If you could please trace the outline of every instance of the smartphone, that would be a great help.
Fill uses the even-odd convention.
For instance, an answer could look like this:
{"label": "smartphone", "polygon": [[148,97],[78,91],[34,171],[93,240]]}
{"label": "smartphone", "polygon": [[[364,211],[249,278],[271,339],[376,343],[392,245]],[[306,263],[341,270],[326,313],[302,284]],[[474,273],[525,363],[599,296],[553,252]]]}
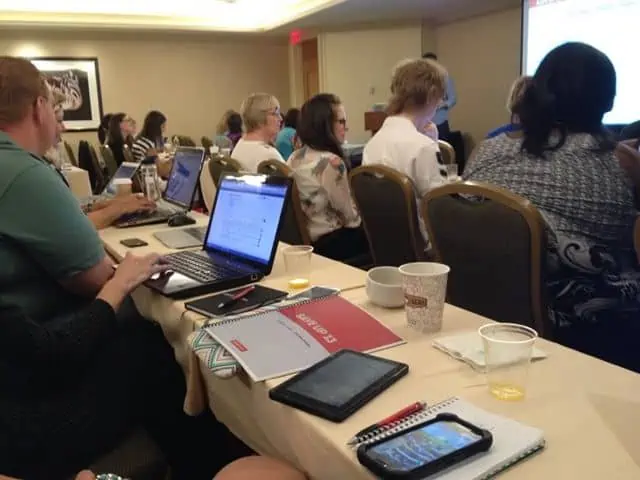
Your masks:
{"label": "smartphone", "polygon": [[444,413],[439,415],[434,419],[370,444],[361,446],[358,450],[358,457],[361,464],[383,479],[422,479],[447,469],[473,456],[489,450],[493,441],[491,433],[484,429],[477,427],[453,414]]}
{"label": "smartphone", "polygon": [[121,244],[129,248],[133,248],[146,246],[149,244],[148,243],[140,239],[136,238],[128,238],[130,239],[125,239],[120,241]]}
{"label": "smartphone", "polygon": [[329,287],[316,286],[294,295],[289,296],[286,301],[297,301],[312,300],[338,294],[340,292],[339,289]]}

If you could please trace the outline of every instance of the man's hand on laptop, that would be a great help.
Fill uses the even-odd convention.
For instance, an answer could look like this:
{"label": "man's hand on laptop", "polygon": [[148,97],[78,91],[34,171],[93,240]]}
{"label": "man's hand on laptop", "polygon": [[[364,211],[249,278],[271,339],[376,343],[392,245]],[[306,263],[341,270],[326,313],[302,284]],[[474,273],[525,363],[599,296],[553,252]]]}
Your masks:
{"label": "man's hand on laptop", "polygon": [[119,215],[124,215],[144,211],[152,211],[156,209],[156,205],[155,202],[148,200],[143,194],[132,194],[119,197],[117,197],[112,200],[113,204],[118,210]]}

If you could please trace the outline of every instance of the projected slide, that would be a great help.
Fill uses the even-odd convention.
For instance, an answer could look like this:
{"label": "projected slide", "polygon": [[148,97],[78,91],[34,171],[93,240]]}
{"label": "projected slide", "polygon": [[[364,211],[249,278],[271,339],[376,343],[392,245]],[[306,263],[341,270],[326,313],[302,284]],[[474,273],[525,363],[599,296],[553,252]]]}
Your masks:
{"label": "projected slide", "polygon": [[640,120],[640,96],[637,92],[640,81],[640,58],[637,54],[640,36],[638,29],[640,22],[640,0],[524,0],[525,18],[523,33],[523,66],[525,74],[533,74],[544,56],[555,47],[565,42],[576,41],[587,43],[607,54],[615,66],[617,74],[617,95],[614,108],[605,118],[605,124],[624,124]]}

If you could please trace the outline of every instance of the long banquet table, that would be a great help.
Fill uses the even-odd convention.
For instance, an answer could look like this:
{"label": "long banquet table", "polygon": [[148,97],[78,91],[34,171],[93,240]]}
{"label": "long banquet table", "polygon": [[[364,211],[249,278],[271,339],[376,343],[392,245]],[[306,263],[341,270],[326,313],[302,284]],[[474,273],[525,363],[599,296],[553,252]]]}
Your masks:
{"label": "long banquet table", "polygon": [[[390,310],[374,306],[368,301],[364,288],[365,272],[313,255],[313,284],[333,286],[344,290],[343,296],[373,315],[407,340],[407,344],[380,352],[381,356],[408,363],[411,373],[341,424],[332,423],[268,400],[268,390],[283,380],[277,379],[253,385],[244,374],[228,379],[219,378],[201,365],[201,372],[208,402],[217,417],[245,442],[261,453],[283,458],[306,472],[311,478],[332,480],[345,479],[353,480],[374,478],[357,462],[354,452],[344,444],[358,430],[417,400],[435,403],[452,396],[459,396],[489,411],[504,415],[545,430],[546,450],[502,474],[503,478],[532,479],[546,478],[623,479],[640,478],[640,443],[637,432],[640,425],[640,376],[542,339],[537,343],[550,357],[532,364],[529,388],[525,400],[511,403],[497,400],[489,395],[482,375],[430,346],[434,336],[418,334],[406,327],[402,309]],[[184,310],[184,301],[172,301],[141,287],[134,294],[135,303],[144,315],[160,323],[180,362],[189,375],[190,355],[186,337],[203,322],[203,317]],[[124,238],[137,237],[147,241],[150,246],[134,249],[135,253],[168,252],[151,234],[167,226],[152,226],[126,230],[108,229],[101,232],[107,251],[116,258],[122,258],[128,250],[118,242]],[[445,309],[443,334],[475,329],[489,320],[447,304]],[[286,280],[280,254],[272,271],[262,284],[286,290]],[[201,225],[206,224],[206,217],[192,213]]]}

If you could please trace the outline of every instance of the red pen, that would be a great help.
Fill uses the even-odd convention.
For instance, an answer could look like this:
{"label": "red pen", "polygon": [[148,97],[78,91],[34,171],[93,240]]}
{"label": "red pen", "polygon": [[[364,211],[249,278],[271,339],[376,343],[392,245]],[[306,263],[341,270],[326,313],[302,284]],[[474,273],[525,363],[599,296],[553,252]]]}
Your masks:
{"label": "red pen", "polygon": [[408,406],[388,417],[360,431],[348,441],[348,445],[355,445],[364,441],[367,440],[370,435],[380,429],[382,429],[395,423],[401,421],[414,414],[424,410],[427,404],[424,402],[417,402]]}
{"label": "red pen", "polygon": [[223,302],[218,305],[218,309],[226,308],[232,305],[256,289],[255,285],[251,285],[234,294],[227,300]]}

